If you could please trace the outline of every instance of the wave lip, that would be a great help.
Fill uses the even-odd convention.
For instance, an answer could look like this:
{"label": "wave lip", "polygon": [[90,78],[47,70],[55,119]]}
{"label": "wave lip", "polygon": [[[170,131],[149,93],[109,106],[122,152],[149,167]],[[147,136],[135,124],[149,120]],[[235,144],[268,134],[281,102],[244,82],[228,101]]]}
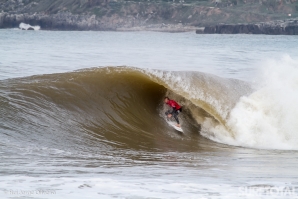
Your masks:
{"label": "wave lip", "polygon": [[[296,128],[295,119],[298,115],[295,104],[298,100],[296,93],[298,75],[295,63],[280,70],[280,66],[266,71],[264,77],[267,82],[253,90],[249,83],[238,80],[223,78],[217,76],[199,72],[183,71],[167,71],[129,67],[115,67],[93,68],[66,73],[45,75],[17,79],[3,80],[0,86],[5,85],[4,90],[5,95],[1,95],[1,104],[10,104],[1,107],[10,119],[5,122],[5,127],[29,134],[27,133],[33,130],[41,134],[48,131],[50,121],[55,132],[62,132],[73,137],[80,136],[84,131],[86,136],[95,140],[105,146],[112,146],[143,149],[153,147],[159,149],[166,145],[157,143],[161,140],[174,143],[172,147],[181,144],[188,149],[187,142],[177,142],[168,138],[169,132],[173,131],[163,119],[166,108],[163,104],[163,99],[166,95],[176,100],[184,107],[180,117],[185,134],[190,139],[198,139],[194,135],[200,134],[209,139],[217,142],[231,145],[255,148],[276,149],[297,149]],[[289,77],[285,69],[292,72]]]}
{"label": "wave lip", "polygon": [[[209,120],[214,125],[220,125],[225,129],[229,112],[243,95],[250,89],[246,83],[237,80],[221,78],[213,75],[197,72],[149,70],[130,67],[107,67],[103,68],[95,68],[66,73],[34,76],[24,78],[5,80],[1,82],[8,87],[4,88],[5,92],[4,101],[9,101],[9,106],[2,107],[10,119],[6,121],[6,126],[27,136],[33,136],[29,133],[33,131],[40,136],[51,136],[49,130],[61,133],[53,138],[59,143],[58,136],[63,135],[73,138],[81,136],[84,131],[86,136],[105,146],[113,146],[129,148],[151,148],[153,142],[154,148],[161,149],[165,144],[157,144],[162,140],[167,140],[167,143],[174,142],[171,146],[184,145],[180,148],[189,148],[188,141],[178,143],[176,139],[169,141],[168,135],[173,136],[173,131],[163,119],[165,108],[163,104],[163,99],[166,95],[176,100],[184,106],[183,112],[180,116],[185,134],[188,139],[197,139],[200,132],[207,137],[215,134],[209,130],[201,132],[204,128],[204,121]],[[197,144],[191,140],[192,145]]]}

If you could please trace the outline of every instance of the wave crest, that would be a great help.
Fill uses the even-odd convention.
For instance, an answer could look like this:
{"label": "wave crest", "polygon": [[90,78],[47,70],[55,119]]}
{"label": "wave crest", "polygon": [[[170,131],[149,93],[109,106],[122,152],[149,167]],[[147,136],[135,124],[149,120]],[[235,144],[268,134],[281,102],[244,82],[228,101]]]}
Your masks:
{"label": "wave crest", "polygon": [[[248,83],[239,80],[223,78],[216,76],[199,72],[149,70],[130,67],[116,67],[94,68],[67,73],[45,75],[2,81],[2,101],[10,101],[9,106],[5,106],[5,113],[14,119],[7,120],[6,125],[15,126],[15,122],[20,123],[19,132],[27,126],[39,132],[48,131],[48,122],[51,121],[52,126],[56,131],[69,133],[73,136],[84,132],[104,145],[109,146],[144,148],[151,147],[153,137],[158,135],[160,140],[169,138],[163,137],[162,132],[168,132],[172,130],[167,125],[161,117],[164,111],[163,98],[167,95],[176,100],[184,106],[184,112],[180,115],[183,128],[188,137],[199,133],[205,137],[218,142],[232,145],[262,148],[268,148],[295,149],[297,141],[295,130],[295,119],[298,114],[293,107],[298,98],[294,93],[297,89],[296,75],[298,75],[296,66],[288,66],[288,70],[292,70],[292,77],[284,80],[287,75],[275,69],[263,74],[270,74],[264,78],[269,82],[254,91]],[[13,115],[17,111],[17,116]]]}

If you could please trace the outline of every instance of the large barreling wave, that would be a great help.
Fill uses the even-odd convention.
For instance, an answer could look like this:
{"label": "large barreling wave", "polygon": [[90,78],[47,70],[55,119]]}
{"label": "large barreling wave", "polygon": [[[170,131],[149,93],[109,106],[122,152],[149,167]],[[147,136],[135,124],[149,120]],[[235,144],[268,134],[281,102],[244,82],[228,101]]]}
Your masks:
{"label": "large barreling wave", "polygon": [[[128,67],[115,67],[93,68],[66,73],[42,75],[14,79],[2,80],[0,84],[0,113],[5,116],[0,127],[6,135],[15,137],[20,140],[29,139],[33,142],[37,140],[50,144],[56,144],[63,141],[66,146],[69,139],[79,142],[83,139],[93,138],[92,141],[107,147],[115,146],[126,148],[134,147],[140,149],[153,146],[158,149],[157,144],[152,142],[152,137],[160,137],[159,141],[172,139],[163,135],[171,132],[176,135],[175,131],[168,126],[163,117],[166,108],[163,104],[163,99],[166,95],[176,100],[183,106],[183,112],[180,116],[185,134],[180,136],[201,136],[220,143],[246,147],[276,149],[297,149],[296,129],[297,108],[297,69],[293,66],[287,66],[293,72],[289,75],[281,73],[277,70],[272,70],[266,84],[254,89],[249,83],[240,80],[223,78],[217,76],[199,72],[167,71],[143,69]],[[164,143],[159,145],[165,147]]]}

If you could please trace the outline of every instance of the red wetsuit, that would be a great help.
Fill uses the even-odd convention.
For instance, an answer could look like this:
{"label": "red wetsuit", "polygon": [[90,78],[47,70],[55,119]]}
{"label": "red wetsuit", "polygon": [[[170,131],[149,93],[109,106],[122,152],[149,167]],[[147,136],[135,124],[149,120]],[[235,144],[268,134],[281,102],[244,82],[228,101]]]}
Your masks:
{"label": "red wetsuit", "polygon": [[181,109],[181,107],[176,101],[172,100],[168,100],[167,104],[173,108],[177,110]]}
{"label": "red wetsuit", "polygon": [[164,113],[168,116],[170,114],[174,117],[178,124],[179,124],[179,123],[178,115],[182,110],[181,106],[175,101],[173,100],[168,100],[167,105],[168,105],[173,108],[171,109],[173,110],[169,110]]}

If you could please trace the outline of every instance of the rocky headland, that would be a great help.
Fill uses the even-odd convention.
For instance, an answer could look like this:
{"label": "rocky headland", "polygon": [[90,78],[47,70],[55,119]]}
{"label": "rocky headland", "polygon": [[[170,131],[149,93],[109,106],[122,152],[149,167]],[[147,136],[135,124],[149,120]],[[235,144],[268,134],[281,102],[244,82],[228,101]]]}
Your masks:
{"label": "rocky headland", "polygon": [[257,34],[297,34],[296,23],[298,22],[292,17],[298,17],[298,4],[297,0],[195,0],[135,0],[131,1],[121,0],[55,0],[51,1],[45,0],[2,0],[0,3],[0,28],[17,28],[22,23],[28,24],[39,27],[43,30],[75,30],[126,31],[142,31],[147,30],[173,32],[197,31],[197,33],[214,34],[234,34],[238,33]]}
{"label": "rocky headland", "polygon": [[195,32],[198,34],[258,34],[279,35],[298,35],[298,18],[295,19],[281,20],[267,22],[251,24],[221,24],[213,26],[208,26],[203,29],[199,29]]}

